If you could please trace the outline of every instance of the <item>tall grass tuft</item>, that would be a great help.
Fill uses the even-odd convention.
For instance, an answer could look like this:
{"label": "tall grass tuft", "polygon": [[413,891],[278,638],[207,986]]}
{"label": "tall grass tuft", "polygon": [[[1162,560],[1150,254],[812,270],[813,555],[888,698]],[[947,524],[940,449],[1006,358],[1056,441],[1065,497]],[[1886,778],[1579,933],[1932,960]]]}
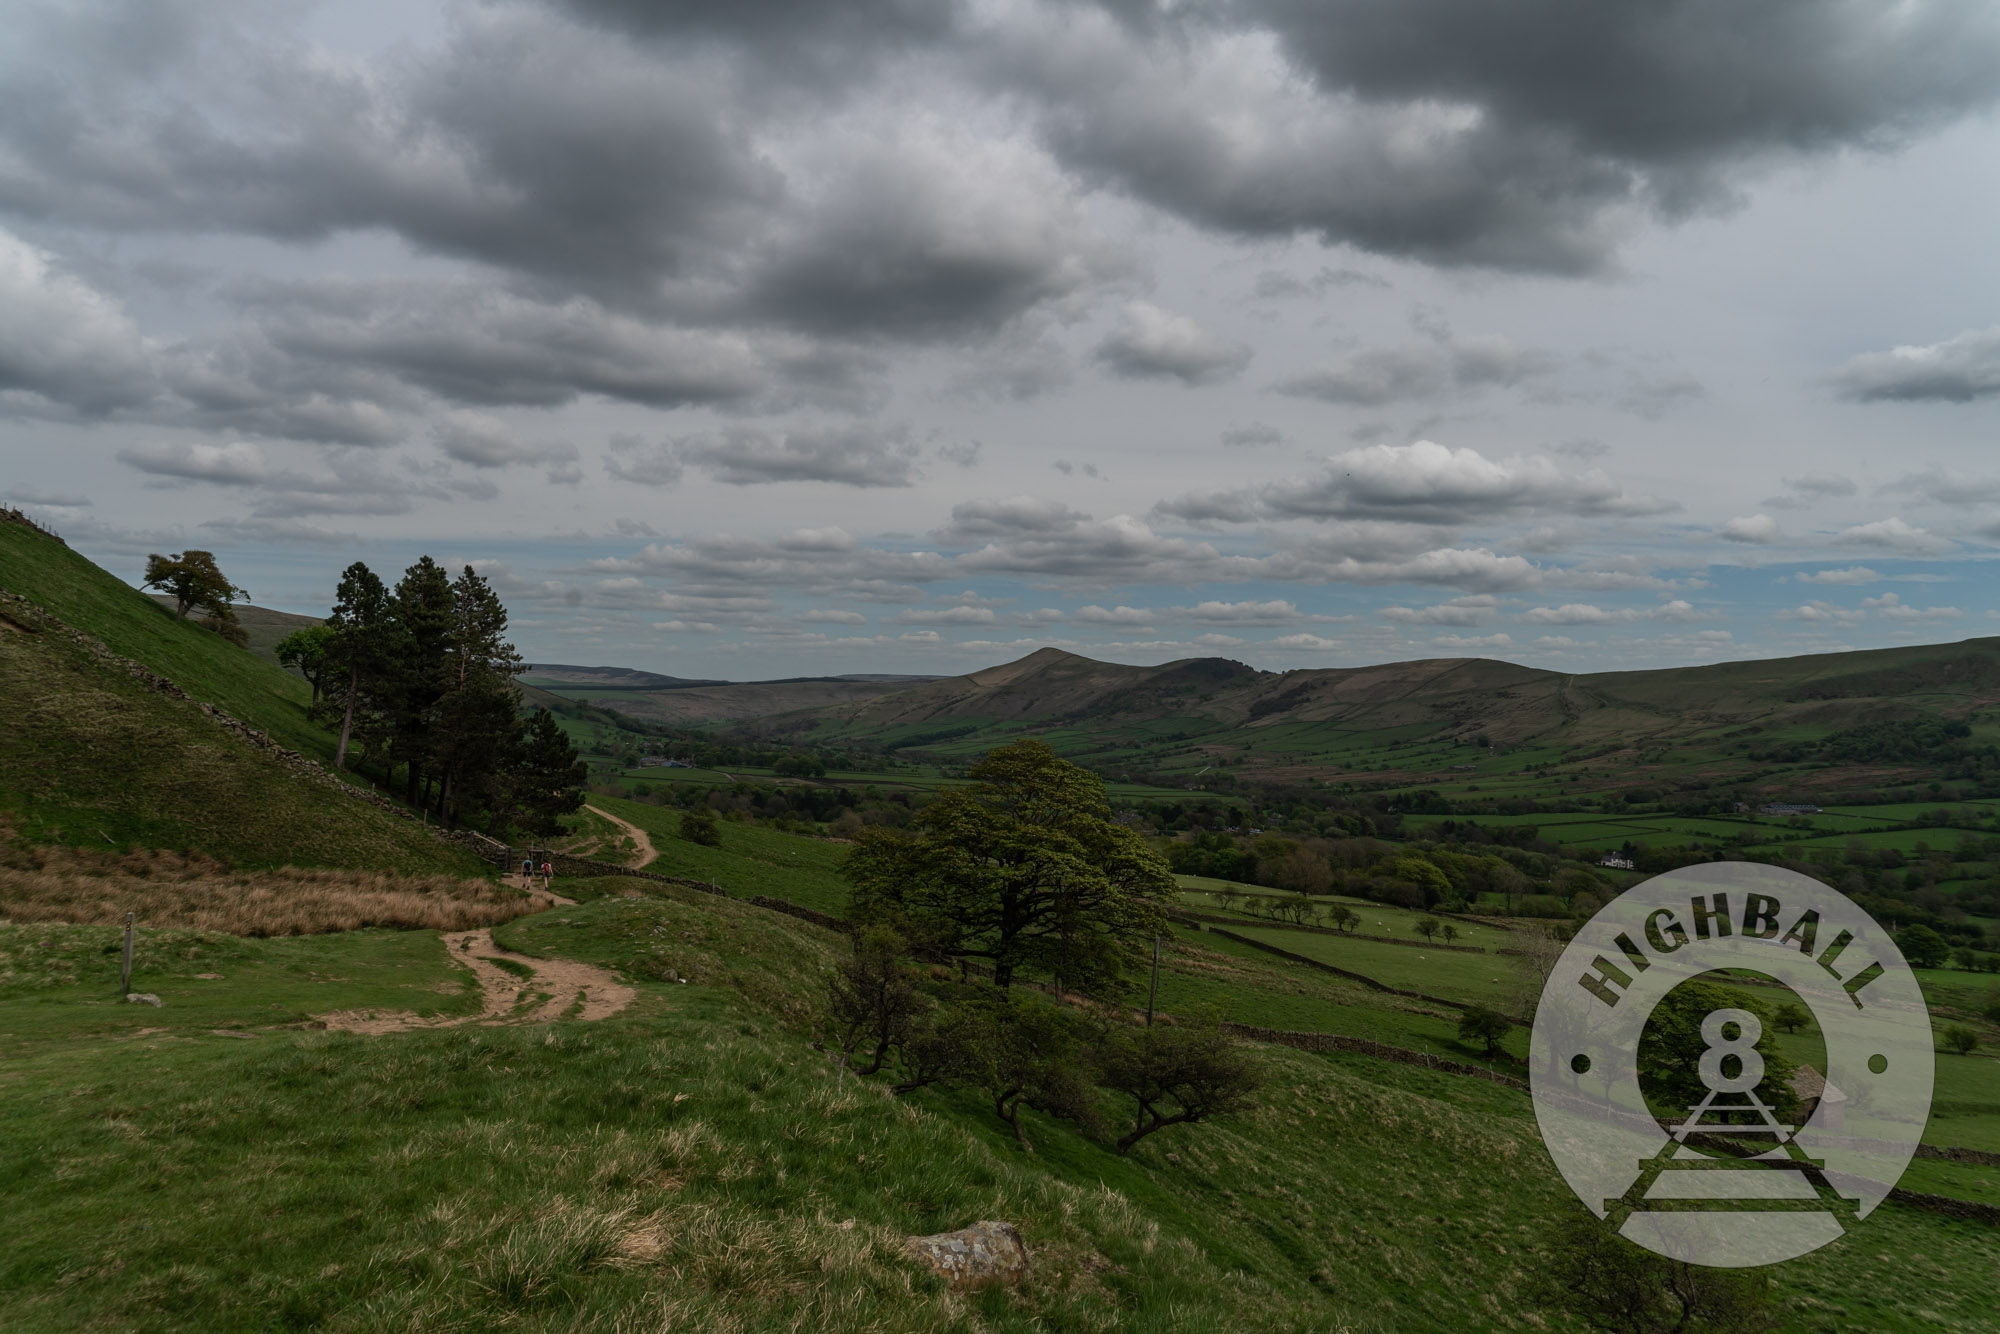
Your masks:
{"label": "tall grass tuft", "polygon": [[0,865],[0,918],[21,922],[120,924],[133,911],[142,925],[216,931],[250,937],[314,934],[377,927],[447,931],[497,925],[536,910],[537,904],[522,894],[482,880],[317,868],[235,871],[212,859],[162,851],[103,854],[68,847],[14,847]]}

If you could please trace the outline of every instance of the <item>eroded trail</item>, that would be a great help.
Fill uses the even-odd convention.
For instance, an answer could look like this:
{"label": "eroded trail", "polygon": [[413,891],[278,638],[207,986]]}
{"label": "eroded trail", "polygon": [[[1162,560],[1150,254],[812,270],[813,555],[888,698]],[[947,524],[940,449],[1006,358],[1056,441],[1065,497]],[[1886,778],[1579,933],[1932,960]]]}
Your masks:
{"label": "eroded trail", "polygon": [[[509,951],[493,942],[490,928],[444,933],[441,937],[453,962],[472,970],[482,989],[482,1010],[477,1016],[423,1017],[409,1012],[339,1011],[317,1017],[327,1028],[366,1034],[381,1034],[477,1023],[485,1025],[542,1023],[562,1018],[593,1020],[605,1018],[626,1008],[637,997],[634,989],[619,982],[605,969],[568,960],[534,958]],[[523,978],[514,968],[527,969],[531,975]]]}
{"label": "eroded trail", "polygon": [[584,808],[617,826],[632,838],[639,852],[639,859],[631,869],[640,869],[652,863],[659,855],[646,831],[634,824],[597,807],[586,804]]}

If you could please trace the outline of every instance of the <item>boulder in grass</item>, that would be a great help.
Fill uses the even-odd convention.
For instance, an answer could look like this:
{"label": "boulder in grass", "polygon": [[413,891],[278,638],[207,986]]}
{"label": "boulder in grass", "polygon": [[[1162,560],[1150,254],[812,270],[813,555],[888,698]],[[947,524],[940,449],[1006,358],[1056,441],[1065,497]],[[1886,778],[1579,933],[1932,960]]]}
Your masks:
{"label": "boulder in grass", "polygon": [[124,998],[126,1002],[146,1004],[159,1008],[163,1003],[157,995],[146,993],[127,993]]}
{"label": "boulder in grass", "polygon": [[1015,1284],[1028,1277],[1029,1257],[1019,1232],[1011,1223],[984,1220],[958,1231],[906,1239],[905,1249],[911,1256],[946,1278],[954,1292],[970,1291],[997,1284]]}

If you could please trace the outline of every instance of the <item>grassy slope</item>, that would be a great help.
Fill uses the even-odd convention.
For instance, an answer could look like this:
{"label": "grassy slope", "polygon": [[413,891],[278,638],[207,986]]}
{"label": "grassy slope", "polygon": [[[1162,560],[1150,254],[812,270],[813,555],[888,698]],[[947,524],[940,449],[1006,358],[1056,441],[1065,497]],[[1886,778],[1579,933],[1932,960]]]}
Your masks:
{"label": "grassy slope", "polygon": [[177,622],[170,611],[71,550],[18,525],[0,522],[0,588],[25,596],[75,628],[102,640],[115,652],[133,660],[290,747],[317,758],[331,759],[334,741],[304,716],[311,690],[303,680],[189,622]]}
{"label": "grassy slope", "polygon": [[[1064,755],[1107,773],[1143,770],[1190,778],[1221,759],[1243,772],[1296,780],[1360,775],[1389,785],[1436,787],[1450,795],[1558,797],[1571,793],[1696,778],[1776,793],[1831,781],[1841,786],[1897,786],[1929,777],[1910,767],[1861,768],[1750,761],[1746,738],[1810,740],[1858,723],[1928,713],[1971,718],[2000,699],[1999,641],[1984,639],[1797,658],[1573,677],[1487,660],[1442,660],[1284,674],[1228,672],[1218,659],[1149,669],[1118,667],[1047,650],[1017,662],[794,719],[826,738],[916,745],[923,753],[966,758],[1024,732],[1043,737]],[[1462,743],[1483,732],[1504,748],[1492,753]],[[2000,736],[1987,722],[1975,728],[1976,742]]]}
{"label": "grassy slope", "polygon": [[[1164,960],[1158,1006],[1169,1013],[1210,1009],[1233,1021],[1273,1028],[1357,1036],[1520,1075],[1527,1034],[1517,1029],[1502,1043],[1514,1060],[1493,1061],[1455,1036],[1460,1012],[1419,1000],[1389,996],[1207,933],[1176,930]],[[837,868],[848,846],[836,841],[791,835],[754,825],[719,822],[723,846],[709,849],[677,838],[678,812],[637,802],[593,796],[591,803],[647,829],[660,856],[649,869],[713,882],[735,895],[767,894],[840,916],[847,910],[846,890]],[[1514,964],[1501,954],[1448,951],[1284,929],[1264,919],[1245,919],[1234,931],[1407,990],[1513,1010],[1520,1004]],[[1932,1143],[2000,1151],[2000,1063],[1989,1055],[1939,1056],[1936,1110],[1927,1138]],[[1990,977],[1940,969],[1921,974],[1938,1026],[1963,1022],[1982,1035],[1987,1053],[2000,1050],[2000,1028],[1979,1015],[1997,987]],[[1417,942],[1411,926],[1425,914],[1365,901],[1327,896],[1354,907],[1363,919],[1358,930]],[[1509,932],[1460,921],[1460,942],[1497,950],[1513,943]],[[1224,883],[1182,876],[1188,906],[1213,911],[1222,907],[1202,889]],[[1823,1052],[1802,1050],[1790,1054],[1824,1068]]]}
{"label": "grassy slope", "polygon": [[[116,960],[88,947],[56,950],[76,982],[37,987],[32,1003],[0,997],[13,1043],[0,1106],[0,1184],[15,1241],[0,1258],[0,1324],[11,1330],[558,1330],[660,1327],[724,1330],[1428,1330],[1572,1328],[1535,1310],[1526,1290],[1545,1218],[1570,1205],[1537,1144],[1525,1097],[1497,1087],[1370,1060],[1263,1049],[1271,1080],[1252,1114],[1156,1139],[1123,1160],[1049,1122],[1030,1123],[1039,1153],[1024,1156],[970,1098],[898,1099],[838,1073],[804,1042],[818,975],[840,945],[825,932],[730,901],[673,889],[642,901],[613,896],[510,924],[498,936],[518,949],[620,967],[641,991],[634,1009],[599,1024],[420,1032],[381,1038],[260,1029],[251,1040],[214,1038],[195,1019],[157,1033],[196,987],[246,988],[240,1024],[270,980],[228,940],[177,967],[224,973],[223,981],[161,978],[166,1011],[97,1008]],[[1979,1329],[1994,1306],[2000,1232],[1887,1206],[1858,1236],[1776,1270],[1791,1329]],[[1028,1287],[959,1301],[896,1258],[897,1239],[991,1216],[1019,1223],[1038,1262]],[[345,1003],[341,983],[373,946],[435,939],[370,933],[343,959],[299,974],[316,1005]],[[317,941],[257,943],[267,967]],[[671,966],[692,984],[653,982]]]}
{"label": "grassy slope", "polygon": [[721,847],[706,847],[678,838],[679,811],[628,800],[592,795],[588,803],[646,830],[660,856],[647,869],[662,874],[712,881],[737,896],[765,894],[838,915],[846,910],[845,886],[838,878],[838,866],[850,846],[840,841],[791,835],[755,825],[718,821]]}
{"label": "grassy slope", "polygon": [[468,1014],[480,1008],[470,974],[447,965],[439,939],[432,933],[372,930],[260,940],[204,931],[141,928],[137,933],[132,988],[162,998],[162,1008],[120,1003],[117,997],[122,927],[0,922],[0,1001],[7,1018],[0,1030],[0,1059],[25,1059],[80,1046],[96,1048],[158,1034],[161,1042],[200,1041],[219,1028],[240,1031],[308,1021],[312,1015],[339,1009],[409,1010],[421,1014]]}
{"label": "grassy slope", "polygon": [[[253,654],[273,664],[277,662],[275,650],[277,644],[297,630],[325,623],[323,618],[279,611],[248,604],[238,604],[234,609],[247,638],[247,646]],[[149,595],[154,602],[171,611],[175,603],[169,595],[155,593]]]}
{"label": "grassy slope", "polygon": [[[480,864],[431,838],[418,826],[326,786],[300,780],[274,758],[205,716],[196,704],[164,695],[58,633],[33,634],[0,628],[0,745],[0,811],[28,837],[101,846],[169,848],[207,853],[243,866],[323,865],[406,871],[477,871]],[[300,682],[198,627],[177,624],[145,598],[66,550],[17,525],[0,523],[0,586],[29,590],[36,601],[112,647],[289,744],[325,740],[304,718]]]}

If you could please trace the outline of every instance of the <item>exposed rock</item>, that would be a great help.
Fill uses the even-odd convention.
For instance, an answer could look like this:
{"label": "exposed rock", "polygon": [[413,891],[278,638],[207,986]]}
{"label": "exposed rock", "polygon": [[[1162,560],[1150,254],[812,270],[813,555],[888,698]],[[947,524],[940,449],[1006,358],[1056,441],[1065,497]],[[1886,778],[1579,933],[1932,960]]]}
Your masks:
{"label": "exposed rock", "polygon": [[1029,1257],[1019,1232],[1011,1223],[984,1220],[959,1231],[906,1239],[905,1249],[911,1256],[946,1278],[954,1291],[971,1291],[998,1283],[1011,1284],[1028,1277]]}
{"label": "exposed rock", "polygon": [[126,1002],[146,1004],[156,1007],[160,1007],[164,1004],[157,995],[146,993],[127,993],[124,998]]}

